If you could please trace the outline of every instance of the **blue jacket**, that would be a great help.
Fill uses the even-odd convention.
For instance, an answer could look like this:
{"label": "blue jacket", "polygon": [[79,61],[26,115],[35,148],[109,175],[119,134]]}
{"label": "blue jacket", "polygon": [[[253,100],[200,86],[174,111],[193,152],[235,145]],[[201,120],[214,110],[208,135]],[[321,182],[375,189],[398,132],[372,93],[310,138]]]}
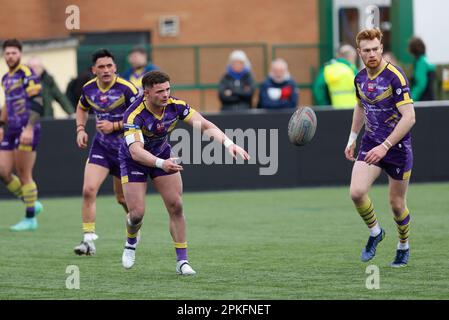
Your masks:
{"label": "blue jacket", "polygon": [[271,77],[267,77],[265,81],[260,85],[259,95],[258,108],[274,109],[289,108],[295,108],[298,106],[299,98],[299,90],[297,89],[295,81],[291,78],[282,82],[283,83],[277,83],[272,80]]}

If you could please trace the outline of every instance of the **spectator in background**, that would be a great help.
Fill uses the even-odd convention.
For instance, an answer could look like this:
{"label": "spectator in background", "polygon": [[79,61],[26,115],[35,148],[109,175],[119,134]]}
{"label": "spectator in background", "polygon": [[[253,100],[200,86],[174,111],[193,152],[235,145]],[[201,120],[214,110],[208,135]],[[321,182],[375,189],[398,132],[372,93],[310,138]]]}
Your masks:
{"label": "spectator in background", "polygon": [[429,62],[426,56],[426,48],[424,43],[422,39],[415,37],[409,41],[409,52],[414,56],[415,60],[413,66],[413,73],[411,77],[411,96],[414,101],[429,101],[435,99],[434,87],[435,75],[435,65]]}
{"label": "spectator in background", "polygon": [[95,77],[91,70],[90,66],[76,78],[71,79],[71,80],[68,84],[66,90],[66,95],[70,101],[72,105],[76,106],[81,96],[83,85]]}
{"label": "spectator in background", "polygon": [[222,104],[222,111],[233,111],[250,109],[251,107],[252,98],[256,88],[255,82],[251,73],[251,65],[247,56],[242,50],[235,50],[230,55],[227,67],[226,68],[226,72],[221,79],[219,85],[219,98]]}
{"label": "spectator in background", "polygon": [[137,88],[142,89],[142,78],[144,74],[150,71],[159,69],[156,66],[148,62],[148,58],[147,53],[144,47],[136,47],[131,50],[128,56],[128,61],[131,66],[129,69],[124,72],[123,77],[124,78],[134,84]]}
{"label": "spectator in background", "polygon": [[336,59],[330,60],[320,71],[313,85],[312,92],[316,105],[332,105],[333,108],[337,109],[354,108],[357,102],[355,93],[354,80],[355,76],[358,72],[356,65],[357,53],[355,49],[351,46],[346,44],[341,46],[338,51]]}
{"label": "spectator in background", "polygon": [[288,69],[288,65],[285,60],[279,58],[272,61],[269,75],[261,85],[260,87],[259,94],[258,108],[272,109],[291,108],[296,108],[298,105],[299,96],[295,81],[291,77]]}
{"label": "spectator in background", "polygon": [[36,57],[30,57],[27,64],[39,78],[41,82],[42,86],[42,93],[44,112],[43,117],[50,118],[54,118],[54,111],[52,105],[53,100],[55,100],[59,103],[62,108],[69,116],[74,114],[74,108],[72,104],[65,94],[61,92],[57,84],[52,76],[46,71],[40,58]]}

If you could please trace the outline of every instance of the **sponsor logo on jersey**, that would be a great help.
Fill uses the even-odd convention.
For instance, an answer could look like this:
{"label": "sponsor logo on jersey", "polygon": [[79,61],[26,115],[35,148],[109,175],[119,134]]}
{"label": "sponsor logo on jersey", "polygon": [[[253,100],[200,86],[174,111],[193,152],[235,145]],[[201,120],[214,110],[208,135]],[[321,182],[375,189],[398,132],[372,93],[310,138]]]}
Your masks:
{"label": "sponsor logo on jersey", "polygon": [[156,125],[156,133],[161,133],[165,128],[164,123],[158,122]]}
{"label": "sponsor logo on jersey", "polygon": [[125,123],[124,126],[125,129],[139,129],[139,126],[138,126],[134,124]]}

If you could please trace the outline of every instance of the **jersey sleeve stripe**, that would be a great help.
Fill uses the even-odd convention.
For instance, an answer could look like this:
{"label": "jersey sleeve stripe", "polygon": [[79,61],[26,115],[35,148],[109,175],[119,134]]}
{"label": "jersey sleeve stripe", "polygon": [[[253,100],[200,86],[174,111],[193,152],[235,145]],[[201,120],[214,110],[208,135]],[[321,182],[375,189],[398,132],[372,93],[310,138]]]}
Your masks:
{"label": "jersey sleeve stripe", "polygon": [[190,107],[190,111],[189,114],[181,121],[186,121],[190,119],[196,111],[195,109],[191,108]]}
{"label": "jersey sleeve stripe", "polygon": [[129,116],[127,117],[126,122],[128,124],[133,124],[135,117],[143,111],[145,107],[143,103],[141,103],[135,110],[131,112]]}
{"label": "jersey sleeve stripe", "polygon": [[81,101],[81,99],[78,104],[82,110],[87,111],[91,108],[85,106]]}
{"label": "jersey sleeve stripe", "polygon": [[142,131],[139,129],[129,129],[125,131],[124,135],[125,137],[129,135],[131,135]]}
{"label": "jersey sleeve stripe", "polygon": [[133,93],[133,94],[137,94],[138,92],[137,88],[131,83],[128,81],[122,78],[118,77],[117,80],[117,82],[128,87]]}
{"label": "jersey sleeve stripe", "polygon": [[83,85],[83,88],[92,83],[96,81],[97,80],[96,76],[95,78],[90,80]]}
{"label": "jersey sleeve stripe", "polygon": [[32,75],[31,71],[28,66],[24,65],[20,65],[20,71],[21,69],[24,73],[26,77],[28,77]]}
{"label": "jersey sleeve stripe", "polygon": [[404,77],[401,73],[397,68],[390,64],[388,65],[388,69],[394,73],[399,79],[402,86],[404,86],[406,85],[406,81]]}
{"label": "jersey sleeve stripe", "polygon": [[410,104],[414,102],[413,101],[410,97],[409,93],[407,92],[408,93],[404,93],[404,100],[397,103],[396,102],[396,107],[399,107],[406,104]]}
{"label": "jersey sleeve stripe", "polygon": [[173,103],[183,105],[185,106],[186,104],[186,102],[182,100],[175,99],[171,97],[170,97],[168,101],[168,105],[169,104]]}

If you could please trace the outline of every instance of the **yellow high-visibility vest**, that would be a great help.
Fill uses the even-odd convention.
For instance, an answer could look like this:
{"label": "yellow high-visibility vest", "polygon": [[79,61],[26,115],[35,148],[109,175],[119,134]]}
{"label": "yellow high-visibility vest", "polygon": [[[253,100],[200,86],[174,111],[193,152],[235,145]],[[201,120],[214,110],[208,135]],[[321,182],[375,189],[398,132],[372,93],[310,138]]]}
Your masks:
{"label": "yellow high-visibility vest", "polygon": [[324,75],[325,81],[328,87],[330,97],[332,106],[336,109],[354,108],[357,102],[354,84],[354,77],[355,79],[354,71],[347,65],[338,61],[334,60],[335,61],[325,66],[324,71]]}

